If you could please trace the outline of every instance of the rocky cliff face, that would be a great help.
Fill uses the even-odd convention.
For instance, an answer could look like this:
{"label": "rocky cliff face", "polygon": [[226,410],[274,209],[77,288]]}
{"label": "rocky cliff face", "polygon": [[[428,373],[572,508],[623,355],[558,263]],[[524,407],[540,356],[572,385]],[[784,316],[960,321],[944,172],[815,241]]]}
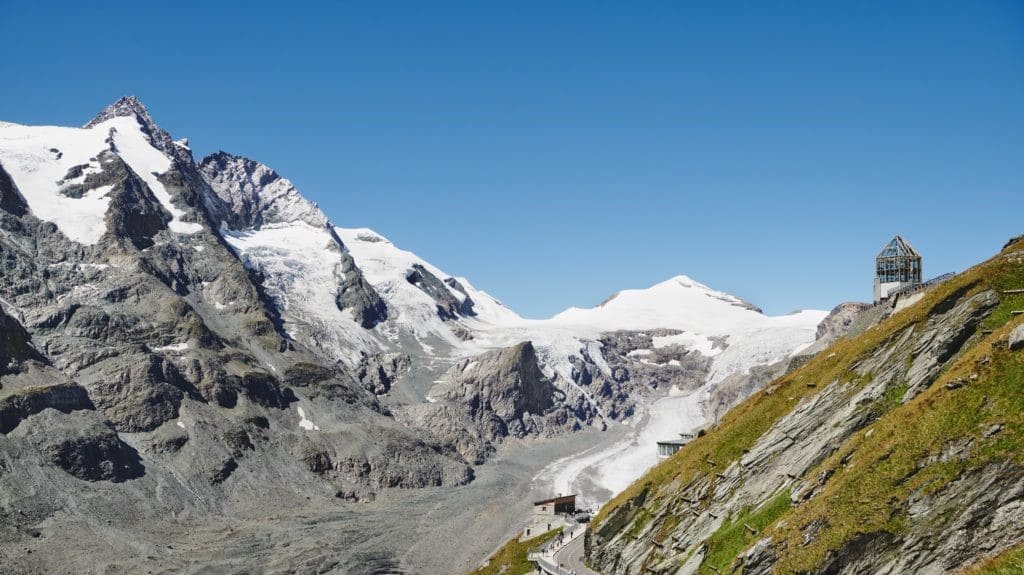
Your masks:
{"label": "rocky cliff face", "polygon": [[494,445],[506,439],[557,433],[574,426],[578,429],[586,421],[588,414],[572,412],[563,402],[564,396],[541,371],[533,343],[523,342],[508,348],[495,350],[458,362],[445,375],[442,382],[430,390],[428,396],[433,403],[408,408],[403,412],[412,422],[446,441],[455,443],[461,453],[471,461],[482,462],[494,449]]}
{"label": "rocky cliff face", "polygon": [[[385,489],[464,484],[472,479],[472,470],[452,446],[425,440],[395,420],[357,380],[320,354],[313,338],[299,340],[288,331],[290,306],[276,298],[273,270],[262,270],[227,241],[273,228],[293,197],[283,182],[249,161],[221,156],[199,167],[186,147],[157,127],[137,99],[123,99],[81,129],[5,125],[0,130],[0,430],[0,497],[2,562],[14,572],[43,572],[62,567],[25,546],[43,524],[61,524],[62,542],[85,546],[98,528],[131,532],[134,543],[171,536],[183,525],[241,512],[260,500],[277,501],[281,492],[322,499],[331,505],[373,498]],[[386,311],[325,220],[316,230],[332,260],[326,303],[353,324],[368,325]],[[260,203],[242,193],[263,184],[281,192]],[[106,559],[132,561],[129,547],[117,545]],[[297,201],[309,221],[319,212]],[[233,224],[249,226],[229,235]]]}
{"label": "rocky cliff face", "polygon": [[720,424],[657,467],[604,508],[586,536],[588,560],[603,573],[863,573],[946,573],[1024,541],[1022,441],[1021,387],[1024,359],[1008,344],[1019,320],[1008,312],[1021,304],[1018,296],[1004,294],[1024,282],[1024,244],[1017,242],[989,261],[930,291],[921,301],[855,337],[841,340],[726,414]]}
{"label": "rocky cliff face", "polygon": [[[315,319],[323,310],[314,308],[323,303],[314,297],[298,297],[294,290],[288,289],[296,282],[308,279],[298,258],[312,256],[312,263],[330,268],[319,272],[329,276],[335,305],[338,310],[348,312],[361,328],[371,328],[387,318],[387,305],[367,282],[323,212],[314,204],[301,196],[292,184],[268,167],[255,161],[221,152],[203,158],[199,170],[219,199],[230,208],[224,212],[228,241],[252,268],[264,275],[285,317],[302,338],[318,341],[319,332],[327,329]],[[296,258],[293,264],[288,265],[289,258]]]}

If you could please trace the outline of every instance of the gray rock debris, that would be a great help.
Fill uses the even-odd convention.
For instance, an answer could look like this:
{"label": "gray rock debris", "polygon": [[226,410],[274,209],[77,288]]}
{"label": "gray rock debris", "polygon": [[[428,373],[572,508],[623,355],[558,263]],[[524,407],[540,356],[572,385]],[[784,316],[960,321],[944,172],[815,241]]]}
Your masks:
{"label": "gray rock debris", "polygon": [[1009,349],[1015,351],[1022,349],[1024,349],[1024,323],[1015,327],[1010,334],[1008,340]]}
{"label": "gray rock debris", "polygon": [[457,299],[448,288],[448,284],[465,294],[465,289],[456,281],[454,285],[443,282],[423,266],[415,263],[406,273],[406,280],[418,288],[434,300],[438,316],[444,321],[455,320],[462,316],[474,316],[472,300],[467,296],[462,300]]}

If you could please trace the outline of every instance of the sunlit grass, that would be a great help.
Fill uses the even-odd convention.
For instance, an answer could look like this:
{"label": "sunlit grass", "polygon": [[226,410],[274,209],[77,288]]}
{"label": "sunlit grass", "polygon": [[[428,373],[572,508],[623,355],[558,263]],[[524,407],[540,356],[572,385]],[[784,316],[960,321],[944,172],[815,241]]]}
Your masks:
{"label": "sunlit grass", "polygon": [[562,529],[558,528],[533,538],[523,541],[516,538],[508,542],[489,559],[487,564],[471,572],[470,575],[525,575],[534,571],[534,566],[528,559],[528,554],[539,548],[557,535]]}

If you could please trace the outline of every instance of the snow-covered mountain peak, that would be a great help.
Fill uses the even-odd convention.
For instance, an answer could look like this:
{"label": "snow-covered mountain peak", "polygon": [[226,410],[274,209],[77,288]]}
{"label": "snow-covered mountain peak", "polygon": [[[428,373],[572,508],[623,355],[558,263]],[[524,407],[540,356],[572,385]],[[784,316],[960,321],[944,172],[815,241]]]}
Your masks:
{"label": "snow-covered mountain peak", "polygon": [[170,157],[191,158],[190,151],[186,148],[182,148],[175,146],[169,133],[158,126],[143,103],[136,96],[125,96],[109,105],[83,127],[87,129],[92,128],[116,118],[133,118],[138,124],[139,128],[151,145]]}
{"label": "snow-covered mountain peak", "polygon": [[291,182],[266,165],[251,159],[237,156],[221,151],[202,159],[199,169],[213,190],[231,209],[235,217],[230,226],[234,229],[258,228],[271,224],[290,224],[300,222],[322,229],[328,225],[328,219],[316,204],[303,197]]}
{"label": "snow-covered mountain peak", "polygon": [[[153,140],[154,135],[169,138],[166,133],[147,123],[148,113],[144,116],[119,114],[111,107],[107,118],[98,117],[85,128],[46,126],[26,126],[10,123],[0,126],[0,162],[36,217],[55,223],[68,238],[86,245],[96,244],[107,230],[106,214],[110,201],[108,195],[115,186],[103,176],[108,168],[108,161],[114,154],[143,181],[171,217],[167,225],[172,232],[194,233],[203,228],[200,224],[184,221],[185,212],[174,204],[172,195],[159,178],[173,168],[172,157]],[[117,110],[132,110],[133,103],[129,102]]]}
{"label": "snow-covered mountain peak", "polygon": [[585,325],[609,329],[646,329],[669,328],[713,334],[733,333],[738,327],[756,323],[765,317],[758,308],[738,297],[711,288],[685,275],[679,275],[646,288],[625,290],[618,292],[594,308],[570,308],[556,315],[550,320],[555,323],[571,325]]}

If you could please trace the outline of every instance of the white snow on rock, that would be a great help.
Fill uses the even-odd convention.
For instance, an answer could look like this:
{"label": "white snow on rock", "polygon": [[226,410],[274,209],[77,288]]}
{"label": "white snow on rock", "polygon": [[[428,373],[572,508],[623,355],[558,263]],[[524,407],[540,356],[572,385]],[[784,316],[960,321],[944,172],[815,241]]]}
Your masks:
{"label": "white snow on rock", "polygon": [[310,420],[306,418],[306,414],[303,408],[300,406],[296,408],[300,418],[299,427],[305,430],[310,431],[318,431],[321,429]]}
{"label": "white snow on rock", "polygon": [[181,342],[179,343],[173,344],[165,346],[156,347],[152,348],[152,351],[157,352],[181,352],[186,351],[189,347],[189,342]]}
{"label": "white snow on rock", "polygon": [[[661,328],[683,330],[683,334],[655,338],[655,348],[678,342],[715,358],[709,382],[714,383],[733,373],[744,372],[753,366],[774,362],[813,342],[818,324],[828,313],[824,311],[802,311],[782,316],[766,316],[735,296],[712,289],[684,275],[680,275],[645,289],[624,290],[598,306],[591,308],[571,308],[553,317],[549,323],[570,327],[575,326],[580,331],[647,330]],[[724,337],[727,347],[723,350],[714,348],[711,337]]]}
{"label": "white snow on rock", "polygon": [[327,229],[300,221],[293,223],[278,223],[265,225],[259,229],[237,231],[222,229],[221,234],[247,266],[261,271],[265,279],[264,285],[286,317],[286,327],[293,331],[289,325],[301,324],[306,325],[322,347],[336,350],[339,356],[355,362],[361,351],[372,349],[377,340],[354,320],[351,314],[338,308],[335,300],[343,275],[341,271],[341,249]]}
{"label": "white snow on rock", "polygon": [[347,248],[366,279],[387,303],[389,310],[389,324],[413,334],[420,339],[432,336],[456,348],[479,351],[480,345],[466,343],[456,337],[450,328],[437,314],[436,304],[432,298],[405,278],[414,265],[421,266],[442,281],[453,278],[465,288],[466,294],[446,285],[446,289],[460,302],[468,296],[473,302],[474,316],[463,318],[463,324],[472,329],[485,329],[491,326],[515,325],[523,322],[522,318],[487,293],[477,289],[464,278],[455,278],[411,252],[399,248],[378,233],[366,228],[334,228]]}
{"label": "white snow on rock", "polygon": [[[81,183],[87,173],[99,171],[99,163],[93,159],[109,147],[106,139],[112,135],[117,154],[146,184],[172,217],[169,230],[180,233],[194,233],[202,229],[201,224],[182,222],[183,211],[174,206],[171,196],[155,175],[168,172],[172,161],[151,145],[135,117],[115,117],[88,128],[78,128],[47,126],[26,126],[10,123],[0,124],[0,163],[11,176],[34,215],[42,220],[53,222],[70,239],[86,245],[96,244],[106,231],[104,218],[110,201],[107,195],[111,188],[92,190],[79,199],[62,195],[59,190],[73,183]],[[72,167],[87,165],[82,176],[68,181],[61,181]]]}
{"label": "white snow on rock", "polygon": [[666,336],[656,336],[652,338],[653,346],[656,349],[663,348],[672,345],[681,345],[689,349],[699,351],[702,355],[710,357],[717,355],[721,352],[721,348],[715,346],[713,341],[706,336],[687,332]]}

